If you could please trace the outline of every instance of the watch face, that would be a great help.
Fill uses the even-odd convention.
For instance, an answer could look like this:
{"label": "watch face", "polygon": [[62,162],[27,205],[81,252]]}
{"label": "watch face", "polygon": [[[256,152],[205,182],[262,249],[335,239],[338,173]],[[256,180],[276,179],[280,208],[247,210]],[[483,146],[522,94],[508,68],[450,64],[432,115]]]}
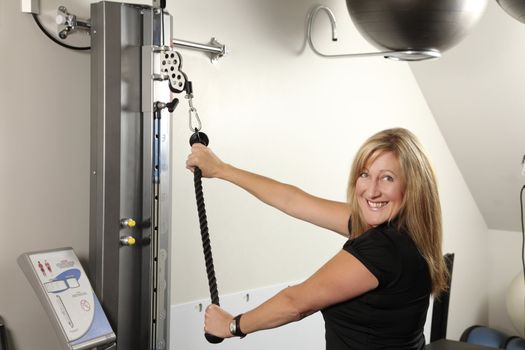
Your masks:
{"label": "watch face", "polygon": [[230,322],[229,327],[230,333],[233,335],[235,335],[236,331],[236,326],[235,319],[234,319]]}

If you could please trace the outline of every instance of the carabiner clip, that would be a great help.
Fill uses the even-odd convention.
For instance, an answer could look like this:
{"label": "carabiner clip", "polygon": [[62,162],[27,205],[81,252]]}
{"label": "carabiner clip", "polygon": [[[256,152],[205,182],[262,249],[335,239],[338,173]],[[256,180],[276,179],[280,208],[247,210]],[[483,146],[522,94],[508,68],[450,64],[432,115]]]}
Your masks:
{"label": "carabiner clip", "polygon": [[[189,108],[189,125],[190,131],[194,132],[197,131],[197,132],[201,130],[202,126],[200,118],[196,108],[192,106],[192,107]],[[194,126],[193,120],[196,120],[197,124],[197,126]]]}

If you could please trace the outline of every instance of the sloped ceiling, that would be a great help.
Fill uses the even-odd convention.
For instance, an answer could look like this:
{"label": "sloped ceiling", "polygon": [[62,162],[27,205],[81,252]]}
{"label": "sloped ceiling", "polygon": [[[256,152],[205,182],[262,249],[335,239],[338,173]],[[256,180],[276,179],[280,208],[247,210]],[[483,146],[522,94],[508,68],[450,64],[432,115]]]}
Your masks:
{"label": "sloped ceiling", "polygon": [[494,0],[490,0],[486,11],[479,23],[459,45],[444,53],[442,58],[435,61],[410,63],[411,68],[457,163],[489,228],[498,230],[521,231],[520,210],[520,189],[525,183],[521,163],[525,153],[525,24],[518,22],[503,11]]}

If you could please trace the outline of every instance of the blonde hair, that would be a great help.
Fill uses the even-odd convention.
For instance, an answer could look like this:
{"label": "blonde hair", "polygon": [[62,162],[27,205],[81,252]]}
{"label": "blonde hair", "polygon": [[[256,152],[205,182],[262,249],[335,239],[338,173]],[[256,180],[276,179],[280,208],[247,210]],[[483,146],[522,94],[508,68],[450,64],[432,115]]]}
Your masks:
{"label": "blonde hair", "polygon": [[405,186],[403,201],[396,222],[399,228],[404,228],[407,232],[428,264],[432,285],[432,293],[437,296],[447,288],[448,274],[442,252],[442,229],[441,210],[435,174],[427,157],[415,135],[403,128],[395,128],[382,131],[370,137],[360,148],[353,162],[348,187],[348,200],[350,204],[351,222],[350,237],[355,238],[369,229],[369,225],[365,222],[357,201],[356,182],[361,172],[374,157],[385,152],[392,152],[396,157],[400,165]]}

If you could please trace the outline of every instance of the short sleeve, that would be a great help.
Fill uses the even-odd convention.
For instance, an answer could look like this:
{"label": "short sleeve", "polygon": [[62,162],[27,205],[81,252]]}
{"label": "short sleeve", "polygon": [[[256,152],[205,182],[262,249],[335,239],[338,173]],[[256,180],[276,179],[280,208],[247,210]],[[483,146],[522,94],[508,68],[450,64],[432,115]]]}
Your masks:
{"label": "short sleeve", "polygon": [[351,254],[359,260],[379,281],[379,288],[389,285],[399,278],[400,272],[399,252],[394,241],[386,233],[381,230],[371,229],[355,239],[348,240],[342,248]]}

